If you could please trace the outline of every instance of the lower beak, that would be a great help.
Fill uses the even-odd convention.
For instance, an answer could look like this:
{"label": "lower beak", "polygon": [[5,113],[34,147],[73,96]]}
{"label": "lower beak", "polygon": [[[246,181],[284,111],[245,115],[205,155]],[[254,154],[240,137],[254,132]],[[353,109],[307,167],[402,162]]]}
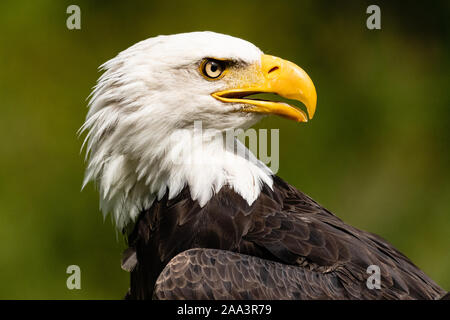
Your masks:
{"label": "lower beak", "polygon": [[260,69],[257,76],[258,80],[255,82],[242,84],[240,87],[213,93],[214,97],[224,102],[237,103],[248,105],[241,110],[243,112],[250,112],[268,114],[274,114],[289,118],[299,122],[307,122],[309,117],[301,110],[286,103],[281,102],[251,99],[244,97],[246,96],[258,93],[273,93],[285,98],[300,101],[305,105],[310,119],[312,119],[315,113],[317,98],[316,90],[312,81],[305,71],[293,63],[274,56],[266,55],[262,55]]}

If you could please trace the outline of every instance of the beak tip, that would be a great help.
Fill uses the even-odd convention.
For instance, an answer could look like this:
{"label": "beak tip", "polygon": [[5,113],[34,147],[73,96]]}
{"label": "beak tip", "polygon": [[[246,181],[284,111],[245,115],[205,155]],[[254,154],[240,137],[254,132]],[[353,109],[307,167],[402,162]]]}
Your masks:
{"label": "beak tip", "polygon": [[308,112],[309,116],[310,121],[312,118],[313,120],[314,114],[315,116],[317,102],[317,98],[315,98],[313,103],[312,103],[308,106],[307,107]]}

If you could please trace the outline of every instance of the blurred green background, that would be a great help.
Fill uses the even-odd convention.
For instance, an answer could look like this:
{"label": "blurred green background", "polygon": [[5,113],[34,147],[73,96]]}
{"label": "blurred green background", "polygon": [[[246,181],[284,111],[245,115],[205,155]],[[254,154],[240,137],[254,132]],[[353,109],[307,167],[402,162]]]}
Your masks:
{"label": "blurred green background", "polygon": [[[306,70],[315,83],[318,93],[318,108],[314,120],[303,126],[274,116],[263,120],[257,127],[280,128],[280,175],[349,223],[382,236],[391,242],[445,289],[450,290],[450,125],[449,62],[450,3],[446,1],[416,3],[394,2],[266,1],[160,1],[131,2],[45,1],[2,1],[0,5],[0,132],[1,136],[0,179],[0,299],[121,299],[128,288],[128,274],[120,269],[121,252],[125,246],[122,236],[115,232],[109,217],[104,221],[98,209],[98,196],[92,185],[80,193],[84,165],[80,150],[82,140],[75,135],[86,114],[86,98],[99,75],[98,66],[135,42],[157,35],[202,30],[210,30],[229,34],[249,40],[266,52],[295,62]],[[382,30],[366,29],[366,7],[374,2],[381,7]],[[66,267],[72,264],[80,265],[82,274],[81,291],[66,289]],[[81,7],[81,30],[68,30],[66,9],[72,3]]]}

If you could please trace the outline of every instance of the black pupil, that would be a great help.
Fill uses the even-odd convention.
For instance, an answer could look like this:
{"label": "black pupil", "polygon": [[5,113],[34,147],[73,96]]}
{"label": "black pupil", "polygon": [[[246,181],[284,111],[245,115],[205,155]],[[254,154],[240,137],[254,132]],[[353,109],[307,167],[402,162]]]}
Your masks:
{"label": "black pupil", "polygon": [[217,71],[219,67],[217,63],[213,62],[211,64],[211,70],[212,72],[216,72]]}

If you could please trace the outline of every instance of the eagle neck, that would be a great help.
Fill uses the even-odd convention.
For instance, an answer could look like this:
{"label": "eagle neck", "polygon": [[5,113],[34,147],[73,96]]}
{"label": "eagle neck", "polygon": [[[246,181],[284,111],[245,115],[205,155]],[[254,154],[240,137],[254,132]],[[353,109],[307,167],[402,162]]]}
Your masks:
{"label": "eagle neck", "polygon": [[[169,194],[169,199],[175,198],[184,187],[188,186],[193,200],[197,200],[202,207],[224,186],[228,186],[241,196],[251,205],[258,197],[264,183],[272,187],[272,173],[268,167],[254,156],[236,137],[231,131],[219,131],[204,129],[196,127],[193,131],[181,130],[168,142],[170,146],[163,161],[169,169],[166,175],[165,188]],[[158,195],[159,200],[166,193],[161,191]]]}

